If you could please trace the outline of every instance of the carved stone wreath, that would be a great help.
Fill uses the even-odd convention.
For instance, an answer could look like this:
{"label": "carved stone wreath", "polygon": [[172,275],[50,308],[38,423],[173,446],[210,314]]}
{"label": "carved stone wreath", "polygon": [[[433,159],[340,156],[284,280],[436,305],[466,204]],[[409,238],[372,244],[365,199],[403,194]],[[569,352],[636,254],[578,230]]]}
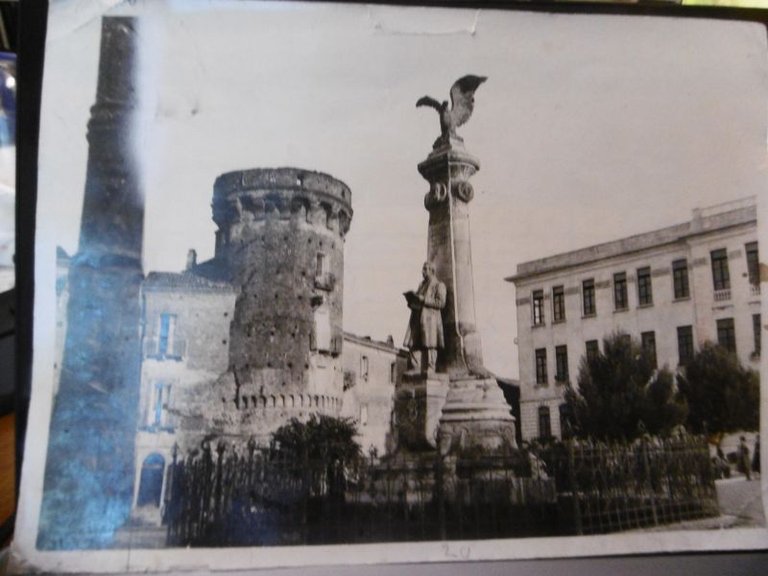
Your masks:
{"label": "carved stone wreath", "polygon": [[474,196],[474,191],[472,186],[469,182],[465,181],[460,181],[453,184],[453,192],[456,197],[466,203],[470,202]]}
{"label": "carved stone wreath", "polygon": [[433,182],[430,187],[430,191],[425,195],[424,204],[426,209],[430,210],[446,200],[448,192],[445,184],[441,182]]}

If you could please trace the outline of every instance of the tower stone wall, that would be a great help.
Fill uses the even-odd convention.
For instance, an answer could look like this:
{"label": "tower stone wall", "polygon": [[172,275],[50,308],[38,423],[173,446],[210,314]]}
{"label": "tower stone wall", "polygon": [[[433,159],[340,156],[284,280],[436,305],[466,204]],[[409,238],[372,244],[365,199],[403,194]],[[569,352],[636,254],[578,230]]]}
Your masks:
{"label": "tower stone wall", "polygon": [[234,433],[262,435],[294,416],[301,417],[313,413],[336,415],[340,413],[343,389],[343,371],[340,358],[343,342],[342,332],[344,243],[352,219],[351,192],[344,183],[326,174],[293,168],[247,170],[227,173],[217,179],[214,187],[213,218],[218,227],[215,258],[227,268],[232,283],[238,290],[230,336],[228,386],[234,383],[234,397],[226,399],[229,409],[239,412],[240,418],[229,418],[227,427]]}

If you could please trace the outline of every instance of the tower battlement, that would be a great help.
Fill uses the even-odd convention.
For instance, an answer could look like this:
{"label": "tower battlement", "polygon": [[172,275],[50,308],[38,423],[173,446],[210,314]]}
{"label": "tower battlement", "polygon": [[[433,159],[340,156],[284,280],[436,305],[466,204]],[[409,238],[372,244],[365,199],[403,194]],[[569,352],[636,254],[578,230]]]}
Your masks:
{"label": "tower battlement", "polygon": [[217,252],[224,244],[241,239],[242,228],[249,228],[249,224],[258,224],[268,219],[293,220],[333,231],[343,238],[349,230],[353,212],[351,206],[351,191],[345,183],[323,173],[295,168],[268,168],[236,171],[223,174],[215,180],[213,202],[213,219],[221,231],[217,244]]}

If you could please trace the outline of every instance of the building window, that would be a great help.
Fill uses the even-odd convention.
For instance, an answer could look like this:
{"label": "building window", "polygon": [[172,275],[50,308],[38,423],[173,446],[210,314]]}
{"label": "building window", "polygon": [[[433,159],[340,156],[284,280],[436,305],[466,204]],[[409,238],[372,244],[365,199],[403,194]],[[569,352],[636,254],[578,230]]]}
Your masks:
{"label": "building window", "polygon": [[369,372],[369,360],[367,356],[363,355],[360,360],[360,375],[363,380],[368,380]]}
{"label": "building window", "polygon": [[545,385],[548,383],[547,372],[547,358],[546,349],[542,348],[543,349],[535,349],[535,356],[536,382],[539,385]]}
{"label": "building window", "polygon": [[556,381],[559,383],[563,383],[568,382],[569,378],[567,348],[566,344],[561,346],[556,346],[555,350],[556,360]]}
{"label": "building window", "polygon": [[392,362],[390,365],[390,383],[395,383],[396,381],[397,371],[397,367],[396,362]]}
{"label": "building window", "polygon": [[562,438],[566,440],[572,438],[573,424],[573,413],[568,404],[561,404],[558,408],[560,423],[560,429]]}
{"label": "building window", "polygon": [[[355,372],[351,371],[344,371],[343,376],[343,391],[345,392],[352,388],[356,385],[357,376]],[[303,402],[303,396],[302,399]]]}
{"label": "building window", "polygon": [[736,352],[735,326],[733,318],[717,319],[717,334],[718,344],[724,348],[732,352]]}
{"label": "building window", "polygon": [[651,331],[641,333],[641,344],[653,368],[656,369],[657,367],[656,343],[655,338],[655,332]]}
{"label": "building window", "polygon": [[627,348],[631,347],[632,343],[632,339],[630,335],[626,333],[620,333],[618,336],[618,340],[621,344],[623,346]]}
{"label": "building window", "polygon": [[614,298],[615,310],[626,310],[628,306],[627,285],[626,272],[621,272],[614,274]]}
{"label": "building window", "polygon": [[687,260],[685,259],[674,260],[672,264],[673,272],[673,277],[674,299],[680,299],[689,298],[690,295]]}
{"label": "building window", "polygon": [[644,267],[637,270],[638,303],[639,306],[648,306],[653,304],[651,272],[650,267]]}
{"label": "building window", "polygon": [[595,289],[594,279],[588,279],[583,281],[582,285],[583,303],[583,312],[584,316],[592,316],[596,314]]}
{"label": "building window", "polygon": [[754,352],[754,357],[759,357],[761,354],[761,314],[755,314],[752,316],[753,324]]}
{"label": "building window", "polygon": [[586,341],[585,345],[586,349],[586,356],[588,361],[592,361],[599,356],[599,345],[598,340],[589,340],[591,341]]}
{"label": "building window", "polygon": [[310,350],[317,351],[323,353],[331,353],[333,342],[330,309],[326,303],[321,303],[313,312],[314,328],[310,336]]}
{"label": "building window", "polygon": [[548,438],[552,436],[551,429],[551,424],[550,411],[548,407],[544,406],[540,406],[538,411],[539,423],[539,438]]}
{"label": "building window", "polygon": [[752,242],[745,245],[749,282],[753,286],[759,286],[760,282],[759,257],[758,250],[758,246],[757,242]]}
{"label": "building window", "polygon": [[174,342],[176,319],[177,319],[176,315],[166,313],[162,313],[160,317],[160,324],[158,344],[158,355],[163,356],[172,355],[174,347]]}
{"label": "building window", "polygon": [[156,382],[154,386],[154,396],[153,401],[151,421],[150,426],[159,427],[167,425],[164,416],[169,404],[171,388],[170,384],[160,382]]}
{"label": "building window", "polygon": [[553,322],[560,322],[565,321],[565,301],[564,286],[557,286],[552,288],[553,317]]}
{"label": "building window", "polygon": [[329,261],[327,255],[319,251],[316,255],[315,267],[316,265],[314,283],[316,288],[326,291],[332,291],[335,286],[335,279],[329,270]]}
{"label": "building window", "polygon": [[327,272],[327,259],[325,253],[317,253],[316,258],[316,276],[324,276]]}
{"label": "building window", "polygon": [[678,349],[679,363],[682,366],[686,366],[692,361],[694,354],[694,348],[692,326],[681,326],[677,328]]}
{"label": "building window", "polygon": [[711,260],[714,290],[717,291],[730,289],[730,282],[727,253],[726,249],[720,249],[711,252]]}
{"label": "building window", "polygon": [[545,324],[544,309],[544,295],[543,290],[535,290],[532,295],[533,326],[537,326]]}

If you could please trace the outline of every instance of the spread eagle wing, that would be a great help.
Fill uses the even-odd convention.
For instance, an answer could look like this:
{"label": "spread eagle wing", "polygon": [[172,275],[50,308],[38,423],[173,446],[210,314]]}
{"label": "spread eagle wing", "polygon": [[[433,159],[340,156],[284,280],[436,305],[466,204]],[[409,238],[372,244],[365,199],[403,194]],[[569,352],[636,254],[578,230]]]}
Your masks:
{"label": "spread eagle wing", "polygon": [[441,112],[441,103],[429,96],[424,96],[418,100],[415,107],[424,106],[429,106]]}
{"label": "spread eagle wing", "polygon": [[451,114],[454,127],[458,127],[466,123],[472,113],[474,105],[474,94],[476,90],[481,84],[487,80],[487,77],[468,75],[461,78],[454,83],[450,91],[451,103],[452,103]]}

